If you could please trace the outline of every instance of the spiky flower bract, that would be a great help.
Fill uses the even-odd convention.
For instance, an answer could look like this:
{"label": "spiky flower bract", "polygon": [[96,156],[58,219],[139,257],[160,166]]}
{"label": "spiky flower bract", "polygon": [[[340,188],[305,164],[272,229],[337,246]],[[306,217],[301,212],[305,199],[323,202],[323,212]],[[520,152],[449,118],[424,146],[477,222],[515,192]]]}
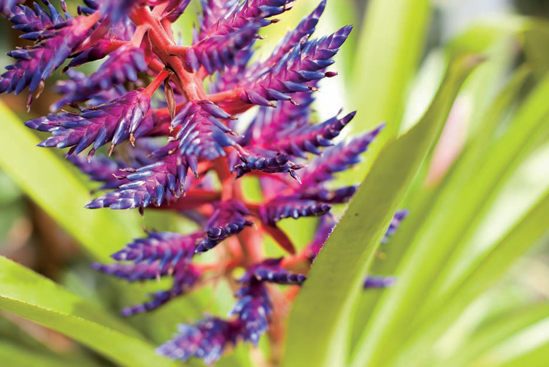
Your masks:
{"label": "spiky flower bract", "polygon": [[[383,125],[367,133],[344,141],[338,137],[355,118],[355,112],[339,114],[319,123],[313,108],[322,79],[338,75],[330,67],[353,28],[348,25],[327,36],[315,36],[315,28],[327,5],[324,0],[280,41],[268,57],[250,62],[261,41],[260,31],[293,7],[293,0],[201,0],[201,13],[192,40],[185,45],[176,42],[171,26],[189,6],[190,0],[86,0],[73,17],[61,1],[62,15],[46,0],[32,9],[11,0],[0,0],[1,12],[34,44],[8,53],[15,61],[0,78],[0,92],[20,94],[28,88],[29,104],[40,95],[48,78],[63,65],[68,79],[57,82],[56,90],[61,96],[51,107],[51,114],[26,121],[27,127],[52,134],[38,146],[67,150],[67,158],[93,180],[101,183],[102,194],[86,206],[91,209],[112,209],[167,210],[195,221],[201,228],[192,233],[150,232],[113,254],[114,264],[92,264],[96,270],[132,282],[144,282],[159,278],[171,278],[170,288],[151,294],[147,301],[123,309],[124,316],[151,311],[206,284],[213,274],[231,279],[235,269],[244,269],[244,275],[232,283],[237,302],[227,319],[213,315],[189,325],[180,325],[178,335],[158,348],[159,354],[184,361],[195,356],[210,364],[219,359],[228,346],[244,341],[257,345],[262,335],[269,331],[272,342],[280,341],[280,327],[286,311],[277,308],[281,298],[291,299],[338,220],[330,213],[333,206],[347,203],[356,192],[357,186],[333,187],[337,173],[353,168],[383,129]],[[300,251],[278,222],[305,217],[321,217],[315,240]],[[262,202],[248,202],[240,177],[256,179],[261,186]],[[261,235],[268,234],[288,253],[282,258],[266,258]],[[206,264],[196,261],[196,257],[211,251],[224,253],[220,263]],[[81,65],[102,59],[99,69],[87,76],[76,68]],[[391,279],[369,277],[365,282],[366,288],[388,286]],[[406,213],[398,212],[386,235],[391,236]],[[255,114],[250,124],[244,124],[238,117],[251,109]],[[285,298],[280,287],[290,288]]]}

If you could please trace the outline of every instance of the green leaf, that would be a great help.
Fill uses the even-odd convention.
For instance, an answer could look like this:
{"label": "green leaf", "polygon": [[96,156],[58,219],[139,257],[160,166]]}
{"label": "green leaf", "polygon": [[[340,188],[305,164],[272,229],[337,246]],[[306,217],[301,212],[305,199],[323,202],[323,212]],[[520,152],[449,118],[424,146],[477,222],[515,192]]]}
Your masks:
{"label": "green leaf", "polygon": [[[458,347],[456,353],[451,353],[436,362],[440,365],[447,367],[461,367],[466,366],[471,367],[477,365],[477,361],[486,360],[485,356],[491,354],[490,352],[493,348],[512,336],[516,335],[530,326],[549,317],[549,305],[545,303],[523,307],[515,307],[499,316],[494,322],[480,328],[467,338],[464,344]],[[530,367],[530,363],[523,365]],[[494,366],[493,363],[488,366]]]}
{"label": "green leaf", "polygon": [[410,328],[419,311],[423,311],[427,317],[426,306],[431,300],[428,295],[441,271],[466,232],[482,217],[494,198],[494,192],[532,149],[535,141],[547,127],[545,123],[549,108],[546,102],[546,97],[549,92],[549,78],[545,78],[532,93],[517,113],[511,126],[501,138],[489,145],[482,159],[478,159],[464,170],[465,176],[454,180],[443,189],[439,199],[433,206],[428,217],[411,242],[410,247],[398,271],[399,285],[384,295],[372,317],[372,322],[364,334],[364,339],[357,349],[357,355],[364,355],[375,349],[375,353],[370,353],[368,360],[376,366],[381,366],[379,359],[382,354],[391,355],[406,338],[406,330]]}
{"label": "green leaf", "polygon": [[[543,136],[542,132],[548,129],[546,122],[549,108],[545,102],[546,96],[549,91],[549,77],[545,77],[516,113],[510,127],[501,138],[487,145],[480,156],[476,148],[477,154],[466,154],[454,175],[454,179],[445,187],[429,218],[425,220],[426,230],[415,238],[411,248],[417,245],[422,250],[416,249],[416,256],[423,258],[424,253],[429,253],[429,261],[433,263],[429,274],[422,273],[426,283],[433,292],[445,287],[442,283],[449,277],[453,277],[454,267],[469,250],[476,245],[470,240],[494,201],[497,193],[510,176],[537,144],[538,137]],[[437,281],[435,285],[427,276],[437,273]],[[417,282],[415,289],[416,295],[421,290]],[[435,246],[439,243],[445,243],[445,246]],[[486,143],[480,136],[481,142]],[[439,271],[444,268],[444,273]]]}
{"label": "green leaf", "polygon": [[69,314],[102,324],[117,331],[128,334],[134,337],[140,337],[137,332],[99,308],[77,296],[69,292],[62,287],[50,280],[4,257],[0,256],[0,296],[11,299],[21,299],[23,302],[39,306],[59,312]]}
{"label": "green leaf", "polygon": [[549,70],[549,52],[543,47],[549,40],[549,25],[548,21],[541,19],[533,19],[528,22],[528,27],[525,27],[524,34],[524,52],[526,60],[535,67],[539,77],[541,77]]}
{"label": "green leaf", "polygon": [[0,308],[43,325],[66,335],[97,351],[120,366],[135,367],[150,367],[175,366],[175,364],[156,354],[154,348],[145,341],[138,333],[82,299],[66,291],[61,287],[33,272],[3,257],[0,257]]}
{"label": "green leaf", "polygon": [[[492,251],[496,250],[492,246],[498,243],[497,240],[505,235],[523,216],[545,193],[549,187],[549,174],[540,171],[539,167],[546,167],[549,163],[549,146],[546,145],[529,156],[505,183],[496,194],[496,198],[485,216],[474,225],[476,229],[472,235],[465,233],[463,237],[464,243],[459,245],[457,251],[447,263],[446,269],[441,274],[433,286],[431,304],[441,304],[443,299],[453,293],[453,287],[460,283],[481,262],[487,257],[492,256]],[[500,266],[511,265],[507,262],[503,262]]]}
{"label": "green leaf", "polygon": [[[520,66],[510,79],[508,83],[501,88],[494,88],[506,73],[512,56],[508,42],[507,32],[502,32],[491,28],[473,27],[446,46],[446,51],[452,54],[460,54],[464,52],[475,50],[481,51],[483,55],[487,55],[487,62],[480,66],[468,80],[461,94],[466,99],[471,101],[472,107],[471,119],[469,125],[472,132],[461,155],[450,169],[443,181],[434,187],[424,185],[424,177],[419,177],[416,183],[416,188],[407,195],[407,201],[403,205],[411,210],[412,215],[408,217],[386,248],[387,256],[385,261],[376,263],[383,269],[393,274],[404,253],[416,229],[421,227],[427,215],[446,185],[452,185],[452,191],[459,189],[459,183],[454,183],[454,178],[466,174],[487,148],[502,120],[511,113],[516,105],[527,79],[531,74],[531,68],[527,65]],[[418,91],[418,94],[425,94],[425,91]],[[494,98],[487,98],[495,93]],[[503,51],[501,45],[507,46]]]}
{"label": "green leaf", "polygon": [[[474,39],[483,38],[484,32],[477,33],[476,28],[474,32],[470,31],[456,39],[453,43],[460,43],[459,52],[454,48],[450,53],[458,54],[474,49],[483,51],[487,56],[487,61],[478,67],[466,82],[458,98],[461,102],[453,107],[460,109],[472,105],[471,117],[468,124],[474,131],[466,144],[464,153],[454,164],[441,182],[436,185],[425,186],[426,167],[417,175],[401,207],[410,209],[411,214],[402,224],[396,234],[381,250],[384,254],[383,261],[374,261],[371,273],[379,275],[393,275],[406,252],[407,248],[417,229],[422,227],[427,216],[444,186],[463,171],[467,172],[469,168],[486,148],[487,143],[493,138],[494,132],[503,117],[513,109],[526,79],[530,74],[530,69],[524,65],[519,68],[508,84],[500,88],[498,83],[507,71],[510,57],[508,38],[505,34],[495,38],[482,49],[472,44]],[[384,293],[383,289],[375,291],[371,290],[362,294],[355,316],[353,331],[353,345],[357,341],[368,321],[376,304]],[[413,95],[431,96],[436,92],[424,87],[419,91],[414,90]],[[430,62],[421,67],[432,73],[434,63]],[[426,104],[412,96],[409,104]],[[440,56],[443,52],[436,52],[433,56]],[[463,38],[472,39],[466,43]],[[493,99],[489,97],[497,91]]]}
{"label": "green leaf", "polygon": [[546,220],[549,215],[549,191],[547,191],[543,197],[527,212],[516,225],[512,227],[504,237],[491,247],[489,252],[482,257],[481,261],[476,262],[451,289],[446,295],[444,304],[448,304],[454,300],[463,307],[466,300],[471,301],[485,289],[504,274],[519,256],[523,254],[542,238],[545,234],[549,232],[549,227]]}
{"label": "green leaf", "polygon": [[372,128],[384,120],[388,124],[384,139],[394,138],[399,130],[408,88],[417,69],[422,52],[431,9],[430,0],[373,0],[368,2],[368,6],[364,23],[364,28],[359,38],[352,80],[351,90],[355,91],[353,104],[360,107],[363,112],[357,116],[358,120],[353,123],[361,132]]}
{"label": "green leaf", "polygon": [[[468,367],[545,367],[549,358],[549,307],[546,303],[527,310],[518,310],[485,330],[481,331],[471,339],[471,352],[453,358],[456,362],[461,363],[465,362]],[[450,366],[465,366],[457,363]],[[472,358],[476,354],[481,354]]]}
{"label": "green leaf", "polygon": [[[386,146],[381,152],[351,203],[343,218],[327,242],[313,265],[307,281],[298,296],[290,315],[284,365],[288,367],[309,365],[321,367],[345,365],[347,332],[354,303],[361,288],[361,283],[373,256],[396,208],[430,148],[438,136],[458,91],[464,80],[480,60],[476,57],[467,57],[452,63],[442,84],[430,108],[420,122],[404,135]],[[305,349],[315,353],[302,353]]]}
{"label": "green leaf", "polygon": [[543,195],[513,227],[503,237],[490,247],[492,249],[479,261],[475,262],[459,281],[445,293],[446,297],[440,300],[437,307],[430,309],[428,313],[428,319],[424,318],[422,324],[415,324],[413,334],[408,334],[406,329],[401,331],[407,336],[407,343],[400,347],[399,365],[414,366],[423,366],[421,358],[414,358],[414,364],[411,363],[409,358],[433,344],[442,334],[452,326],[460,314],[479,296],[505,274],[515,261],[549,232],[546,220],[549,214],[549,190]]}
{"label": "green leaf", "polygon": [[[487,108],[482,111],[477,118],[473,118],[471,124],[476,127],[475,132],[468,141],[464,151],[454,164],[442,182],[433,187],[424,185],[425,176],[418,175],[415,185],[408,194],[403,206],[410,209],[412,214],[404,221],[399,230],[384,249],[387,257],[382,261],[376,262],[374,269],[378,274],[393,274],[405,254],[410,241],[416,233],[417,229],[422,227],[427,217],[440,196],[448,192],[446,186],[452,186],[451,193],[459,189],[461,182],[457,180],[462,176],[467,175],[472,165],[479,160],[494,136],[494,132],[504,117],[510,113],[515,105],[525,82],[532,70],[524,64],[517,71],[510,80],[508,84],[503,87]],[[468,81],[480,79],[485,81],[486,76],[481,73],[496,74],[487,67],[494,69],[502,68],[492,60],[478,68]],[[491,80],[490,84],[494,84],[497,80]],[[475,89],[474,94],[480,95]],[[364,317],[369,317],[370,312]],[[475,111],[475,115],[479,114]]]}
{"label": "green leaf", "polygon": [[[98,259],[107,260],[109,255],[115,252],[124,244],[140,234],[139,225],[140,220],[137,213],[120,213],[108,210],[96,211],[83,208],[90,199],[89,191],[86,187],[74,174],[69,168],[69,164],[58,157],[51,150],[37,147],[39,140],[30,129],[26,128],[17,116],[6,107],[4,103],[0,102],[0,113],[3,117],[2,124],[3,131],[0,135],[0,168],[6,171],[17,184],[60,225],[86,248],[88,252]],[[24,147],[24,153],[14,155]]]}
{"label": "green leaf", "polygon": [[[22,347],[7,341],[0,341],[0,360],[4,366],[15,367],[34,367],[38,366],[43,367],[75,367],[75,361],[63,359],[61,356],[56,356],[52,354],[38,353],[32,350],[23,348]],[[91,361],[84,361],[81,359],[78,360],[78,367],[99,367],[100,365]]]}

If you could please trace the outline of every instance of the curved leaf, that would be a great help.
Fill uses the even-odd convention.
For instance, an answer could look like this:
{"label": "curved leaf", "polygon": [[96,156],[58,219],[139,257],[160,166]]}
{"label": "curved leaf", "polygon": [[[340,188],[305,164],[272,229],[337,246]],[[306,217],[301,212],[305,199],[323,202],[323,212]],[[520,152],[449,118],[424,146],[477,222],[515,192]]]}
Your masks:
{"label": "curved leaf", "polygon": [[[390,354],[403,342],[407,334],[404,330],[409,328],[419,311],[423,311],[430,300],[428,295],[446,262],[471,226],[485,211],[493,201],[495,190],[518,165],[527,153],[531,152],[536,139],[546,127],[545,123],[549,108],[546,102],[546,96],[549,90],[549,78],[545,77],[517,113],[511,126],[501,138],[490,145],[482,160],[477,160],[468,169],[465,176],[446,185],[443,192],[420,229],[411,242],[409,250],[401,264],[398,274],[401,280],[398,287],[384,296],[373,315],[373,320],[364,334],[365,338],[357,349],[358,361],[365,357],[376,366],[380,366],[379,358],[384,354]],[[372,354],[370,348],[378,348],[380,344],[384,346]]]}
{"label": "curved leaf", "polygon": [[[43,367],[74,367],[76,361],[68,360],[68,361],[58,356],[52,354],[38,353],[35,351],[23,348],[10,342],[0,341],[0,360],[5,366],[16,367],[34,367],[38,366]],[[91,361],[78,360],[78,367],[100,367],[100,365]]]}
{"label": "curved leaf", "polygon": [[[90,197],[89,191],[86,187],[74,174],[69,168],[69,163],[65,162],[50,150],[36,147],[40,141],[31,130],[25,127],[20,119],[0,101],[0,113],[2,117],[2,134],[0,134],[0,165],[23,190],[70,234],[83,245],[93,256],[102,260],[109,259],[108,255],[114,252],[131,239],[140,235],[139,228],[139,218],[137,213],[121,213],[110,211],[92,211],[84,208]],[[24,148],[24,153],[16,154]]]}
{"label": "curved leaf", "polygon": [[549,232],[549,228],[546,223],[546,219],[549,215],[549,191],[547,191],[539,201],[499,240],[491,247],[491,251],[479,262],[474,263],[469,270],[449,291],[439,304],[440,306],[431,310],[428,320],[416,326],[413,334],[406,334],[408,338],[406,344],[400,346],[398,358],[400,365],[413,366],[423,366],[421,358],[413,357],[413,363],[409,362],[411,356],[417,356],[418,352],[430,347],[443,333],[451,327],[462,312],[491,285],[505,274],[516,259],[535,244]]}
{"label": "curved leaf", "polygon": [[[459,109],[465,106],[466,111],[469,100],[474,106],[468,125],[474,130],[466,144],[464,151],[438,185],[425,185],[425,177],[429,168],[424,165],[422,172],[418,173],[401,206],[410,209],[411,215],[402,223],[397,232],[381,250],[385,254],[382,261],[373,261],[371,274],[392,275],[405,254],[411,239],[422,226],[437,198],[447,184],[451,184],[454,178],[468,171],[471,164],[478,160],[489,141],[493,139],[493,133],[504,116],[513,110],[526,79],[531,75],[531,69],[525,65],[521,66],[505,86],[499,88],[498,82],[507,71],[510,57],[508,47],[503,51],[501,45],[509,46],[501,38],[508,38],[504,35],[500,35],[480,51],[487,55],[487,62],[480,66],[466,82],[458,98],[461,102],[453,107]],[[353,345],[362,333],[377,303],[384,291],[364,291],[355,314],[355,324],[353,328]],[[466,35],[474,40],[466,43],[462,39],[466,36],[459,36],[455,42],[460,41],[460,51],[473,49],[473,41],[484,36],[483,32],[477,32],[475,27],[473,32],[469,31]],[[422,89],[417,94],[431,96],[436,92]],[[486,98],[493,94],[497,89],[498,93],[492,98]],[[428,64],[423,67],[431,70],[432,66]],[[411,97],[410,105],[418,98]],[[456,49],[451,53],[459,53]]]}
{"label": "curved leaf", "polygon": [[[505,313],[492,323],[475,332],[467,341],[465,350],[461,347],[459,353],[454,353],[450,354],[444,359],[439,362],[442,366],[449,367],[475,366],[480,367],[482,361],[486,362],[490,360],[494,350],[498,349],[498,345],[505,344],[505,341],[510,339],[526,330],[531,326],[543,321],[545,319],[549,318],[549,305],[546,303],[525,307],[515,308]],[[531,367],[531,364],[526,363],[524,364],[515,366],[526,366]],[[513,348],[516,356],[517,346]],[[525,351],[524,346],[520,350]],[[489,364],[489,366],[494,366],[494,364]],[[534,345],[530,342],[530,346]]]}
{"label": "curved leaf", "polygon": [[66,291],[56,284],[25,268],[3,257],[0,257],[0,308],[43,325],[66,335],[97,351],[121,366],[136,367],[150,367],[175,366],[175,364],[156,354],[154,348],[150,345],[136,332],[82,299]]}
{"label": "curved leaf", "polygon": [[[421,121],[403,136],[384,147],[358,191],[341,221],[327,242],[313,265],[308,279],[296,300],[290,316],[284,365],[288,367],[310,365],[321,367],[326,366],[345,365],[347,332],[350,315],[364,276],[374,253],[399,203],[427,153],[438,136],[458,91],[464,80],[480,60],[476,57],[467,57],[452,63],[444,80],[431,106]],[[313,351],[315,353],[302,353],[303,349]]]}
{"label": "curved leaf", "polygon": [[373,0],[368,2],[368,6],[364,23],[364,28],[359,38],[354,68],[352,89],[360,92],[353,95],[359,99],[354,101],[364,112],[361,118],[359,128],[363,131],[374,127],[381,121],[386,121],[388,125],[385,139],[394,137],[398,133],[406,98],[406,92],[418,66],[422,51],[430,15],[431,7],[430,1],[426,0]]}
{"label": "curved leaf", "polygon": [[520,367],[524,366],[533,367],[542,367],[546,366],[549,355],[549,310],[546,304],[505,320],[501,320],[498,324],[481,334],[472,341],[476,344],[487,349],[484,353],[468,363],[469,367]]}

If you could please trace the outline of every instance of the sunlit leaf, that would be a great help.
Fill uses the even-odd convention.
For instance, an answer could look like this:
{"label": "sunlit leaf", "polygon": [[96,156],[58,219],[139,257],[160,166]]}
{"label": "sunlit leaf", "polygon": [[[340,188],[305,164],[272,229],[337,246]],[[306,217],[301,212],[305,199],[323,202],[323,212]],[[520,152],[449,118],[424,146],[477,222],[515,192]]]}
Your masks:
{"label": "sunlit leaf", "polygon": [[[8,342],[0,341],[0,360],[4,365],[12,367],[34,367],[38,366],[43,367],[74,367],[75,360],[67,360],[63,357],[54,355],[52,354],[38,353],[32,350],[25,349],[18,345]],[[92,361],[88,361],[78,360],[78,367],[98,367],[101,365]]]}
{"label": "sunlit leaf", "polygon": [[[362,279],[393,214],[428,151],[438,136],[456,95],[463,81],[480,59],[473,57],[468,57],[452,64],[430,108],[418,124],[407,133],[383,149],[341,221],[330,238],[314,264],[309,277],[295,303],[290,316],[286,350],[285,366],[301,366],[306,365],[323,366],[344,365],[346,355],[347,329],[352,308],[359,291]],[[315,350],[313,354],[303,354],[302,350]]]}
{"label": "sunlit leaf", "polygon": [[54,283],[23,267],[5,258],[0,257],[0,308],[38,323],[64,334],[95,350],[119,365],[128,367],[151,366],[174,366],[177,365],[156,354],[153,346],[149,344],[132,329],[124,325],[105,312],[93,306],[86,301],[66,291]]}
{"label": "sunlit leaf", "polygon": [[[108,256],[134,237],[140,236],[139,225],[138,213],[119,213],[112,211],[94,211],[83,208],[91,198],[87,188],[77,179],[69,168],[69,163],[61,160],[53,152],[43,148],[36,147],[40,140],[27,128],[19,118],[0,102],[0,113],[2,117],[2,127],[3,131],[0,135],[0,168],[6,171],[15,182],[62,227],[77,240],[84,245],[88,252],[99,259],[106,260]],[[20,152],[24,146],[24,154],[14,154],[14,152]]]}
{"label": "sunlit leaf", "polygon": [[469,305],[490,286],[504,275],[512,264],[526,251],[538,242],[549,230],[546,224],[546,219],[549,214],[549,192],[546,191],[536,203],[528,211],[503,237],[490,247],[490,252],[483,257],[481,261],[473,262],[468,270],[459,281],[445,293],[446,296],[437,303],[439,306],[429,310],[428,319],[423,318],[423,324],[415,324],[414,334],[410,334],[402,328],[408,337],[407,343],[400,348],[401,352],[398,359],[407,365],[422,366],[422,359],[416,358],[413,365],[409,360],[410,356],[417,354],[419,350],[423,350],[434,343],[443,332],[451,327],[460,314]]}
{"label": "sunlit leaf", "polygon": [[[467,362],[469,367],[520,367],[524,366],[533,367],[544,367],[549,357],[549,309],[547,305],[543,304],[527,310],[519,310],[508,318],[499,321],[491,327],[478,333],[471,341],[470,353],[465,353],[465,358],[455,357],[456,362]],[[480,351],[484,351],[474,359],[470,357]],[[464,364],[455,364],[456,367]]]}
{"label": "sunlit leaf", "polygon": [[358,51],[355,57],[354,71],[351,83],[352,90],[356,91],[352,96],[355,104],[363,111],[355,125],[359,125],[357,129],[363,131],[372,127],[383,121],[387,122],[388,126],[385,139],[395,136],[398,131],[405,104],[406,94],[418,65],[425,39],[431,8],[430,2],[426,0],[396,0],[392,1],[380,0],[373,0],[368,2],[366,16],[363,23],[364,27],[358,41]]}

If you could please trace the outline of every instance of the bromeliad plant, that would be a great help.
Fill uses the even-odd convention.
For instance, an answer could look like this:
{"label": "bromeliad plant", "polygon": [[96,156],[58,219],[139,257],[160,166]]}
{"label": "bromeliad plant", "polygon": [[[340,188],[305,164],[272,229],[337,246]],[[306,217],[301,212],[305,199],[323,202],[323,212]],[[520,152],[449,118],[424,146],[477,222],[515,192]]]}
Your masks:
{"label": "bromeliad plant", "polygon": [[[132,287],[73,262],[65,266],[57,284],[0,255],[0,309],[48,327],[89,348],[61,352],[33,343],[14,331],[0,313],[0,360],[10,366],[77,366],[172,367],[182,364],[159,355],[155,349],[178,359],[198,356],[212,363],[229,344],[238,344],[215,363],[219,366],[348,367],[518,367],[539,365],[549,359],[549,308],[536,277],[536,292],[528,292],[526,274],[543,266],[537,253],[535,262],[522,254],[547,235],[549,210],[548,139],[549,58],[539,51],[547,45],[548,24],[526,19],[475,27],[440,48],[424,53],[423,45],[432,3],[426,0],[371,0],[359,40],[346,40],[346,66],[331,85],[346,77],[348,84],[337,92],[361,110],[344,132],[375,130],[344,144],[331,138],[353,115],[318,124],[310,106],[319,105],[316,77],[333,76],[328,61],[348,30],[317,40],[291,32],[271,56],[250,55],[260,44],[255,28],[274,22],[268,15],[288,10],[289,4],[277,2],[256,12],[247,5],[268,4],[263,2],[206,3],[193,43],[174,43],[166,53],[159,53],[153,30],[169,30],[180,9],[174,3],[88,2],[76,18],[58,14],[50,4],[32,9],[16,6],[14,1],[0,1],[1,9],[28,38],[36,38],[34,46],[11,52],[20,59],[1,82],[7,91],[22,92],[27,84],[35,99],[51,69],[64,68],[71,79],[57,84],[62,96],[49,117],[34,120],[29,124],[47,131],[36,134],[1,102],[2,128],[0,136],[0,166],[26,194],[100,262],[93,267],[143,285]],[[90,188],[56,151],[33,147],[45,138],[48,145],[70,148],[69,160],[98,182],[104,194],[89,205],[136,210],[84,210]],[[354,23],[344,13],[357,2],[340,0],[322,15],[331,24]],[[308,220],[277,222],[287,217],[320,213],[352,196],[341,219],[328,213]],[[369,148],[368,161],[342,176],[335,171],[350,168],[376,132],[380,120],[388,123]],[[403,205],[413,213],[382,248],[384,259],[375,257],[385,236],[392,234],[402,216],[393,215]],[[206,94],[194,103],[188,100],[180,75],[196,78],[197,93]],[[74,70],[78,64],[104,56],[96,73],[87,76]],[[167,304],[153,312],[122,320],[109,310],[146,301],[123,311],[126,316]],[[395,278],[364,277],[368,274],[394,275],[397,281],[390,290],[361,292],[361,287],[386,287]],[[322,6],[297,29],[313,29]],[[287,17],[318,5],[302,0]],[[311,224],[319,224],[315,236],[296,238]],[[527,265],[502,280],[520,257]],[[148,14],[159,21],[151,27],[139,27]],[[356,188],[337,189],[345,180],[363,183]],[[139,227],[145,221],[147,227],[160,229],[145,236]],[[177,322],[187,323],[168,344]],[[164,277],[160,286],[144,280]],[[265,332],[258,349],[246,341],[255,342]],[[421,54],[428,56],[417,74]],[[149,300],[142,291],[156,290]],[[281,251],[266,234],[287,249]],[[186,364],[203,365],[194,357]],[[475,69],[482,54],[487,61]],[[113,251],[117,263],[108,264]],[[92,70],[89,64],[77,70]]]}
{"label": "bromeliad plant", "polygon": [[[188,7],[190,0],[101,1],[86,0],[73,18],[61,0],[62,15],[47,0],[43,0],[46,10],[36,3],[34,9],[9,1],[2,1],[2,13],[35,45],[14,50],[8,54],[17,60],[0,78],[0,92],[19,94],[29,88],[28,106],[44,90],[44,82],[61,66],[70,79],[56,84],[61,98],[51,106],[52,114],[25,122],[27,127],[52,134],[39,145],[43,147],[69,148],[67,158],[108,192],[90,202],[86,208],[157,210],[172,211],[197,223],[201,229],[193,233],[151,232],[112,255],[117,263],[92,265],[99,271],[132,282],[168,277],[174,282],[169,290],[154,293],[147,302],[123,309],[124,317],[154,310],[171,300],[194,290],[220,275],[232,279],[234,269],[243,268],[244,273],[233,286],[237,300],[229,319],[210,316],[192,325],[180,325],[178,335],[157,349],[160,354],[184,361],[194,356],[210,364],[218,360],[227,346],[245,340],[257,345],[262,334],[268,331],[274,343],[281,341],[287,308],[281,306],[297,294],[294,288],[285,294],[270,284],[300,286],[305,280],[307,271],[337,222],[330,212],[331,206],[348,202],[356,191],[356,186],[333,188],[331,183],[337,173],[351,168],[383,129],[383,125],[348,142],[333,142],[353,119],[355,112],[316,123],[311,106],[321,79],[338,75],[328,69],[351,31],[350,25],[326,37],[311,38],[327,3],[323,1],[281,40],[270,56],[261,60],[253,59],[260,29],[277,21],[275,17],[293,8],[291,0],[202,0],[202,11],[190,45],[181,45],[174,36],[172,25]],[[299,252],[288,235],[277,226],[280,220],[322,216],[315,239]],[[261,186],[262,202],[249,202],[239,179],[244,175],[257,178]],[[281,258],[265,258],[262,240],[267,233],[289,254]],[[106,59],[93,74],[87,76],[73,68],[92,61]],[[393,284],[393,278],[366,278],[364,288],[379,288]],[[220,260],[215,263],[196,262],[196,256],[217,248]],[[405,216],[405,211],[396,214],[386,234],[390,236]],[[255,116],[247,123],[238,117],[254,107]]]}

